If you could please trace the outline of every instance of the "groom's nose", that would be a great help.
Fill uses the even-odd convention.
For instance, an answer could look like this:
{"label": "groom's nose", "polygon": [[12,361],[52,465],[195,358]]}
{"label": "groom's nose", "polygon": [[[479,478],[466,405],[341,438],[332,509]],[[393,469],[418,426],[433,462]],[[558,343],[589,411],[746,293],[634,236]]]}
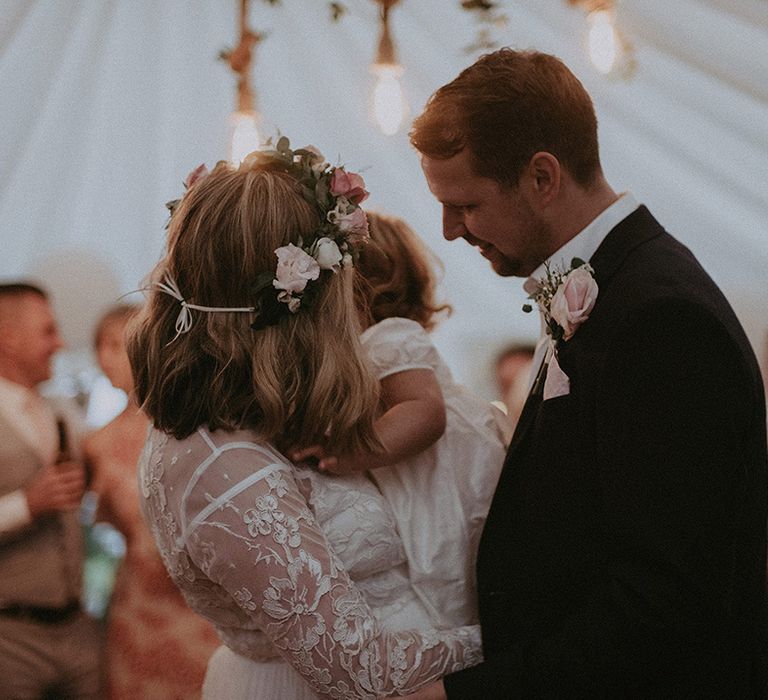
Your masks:
{"label": "groom's nose", "polygon": [[443,235],[446,240],[451,241],[461,237],[466,233],[466,229],[464,225],[462,213],[454,208],[443,206]]}

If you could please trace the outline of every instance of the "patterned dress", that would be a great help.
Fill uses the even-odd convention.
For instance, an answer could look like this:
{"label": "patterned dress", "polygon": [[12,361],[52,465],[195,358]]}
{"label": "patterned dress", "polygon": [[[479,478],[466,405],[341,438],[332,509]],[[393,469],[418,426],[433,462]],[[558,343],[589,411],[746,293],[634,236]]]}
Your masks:
{"label": "patterned dress", "polygon": [[108,697],[113,700],[192,700],[201,696],[201,690],[207,664],[211,655],[220,642],[211,625],[191,610],[166,572],[151,534],[141,516],[135,463],[125,464],[114,460],[97,463],[100,498],[100,509],[108,519],[126,538],[126,555],[118,571],[109,611],[107,635],[107,677]]}

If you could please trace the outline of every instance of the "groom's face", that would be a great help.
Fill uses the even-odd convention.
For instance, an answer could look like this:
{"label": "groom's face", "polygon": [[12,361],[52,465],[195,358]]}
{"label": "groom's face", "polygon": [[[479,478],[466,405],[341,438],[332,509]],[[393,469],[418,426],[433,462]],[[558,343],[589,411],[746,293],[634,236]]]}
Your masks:
{"label": "groom's face", "polygon": [[496,273],[503,276],[528,276],[547,256],[549,232],[545,223],[537,217],[523,187],[504,186],[495,180],[475,174],[468,150],[464,150],[449,159],[433,159],[423,155],[420,161],[430,190],[443,206],[443,235],[449,241],[462,238],[475,247],[489,260]]}

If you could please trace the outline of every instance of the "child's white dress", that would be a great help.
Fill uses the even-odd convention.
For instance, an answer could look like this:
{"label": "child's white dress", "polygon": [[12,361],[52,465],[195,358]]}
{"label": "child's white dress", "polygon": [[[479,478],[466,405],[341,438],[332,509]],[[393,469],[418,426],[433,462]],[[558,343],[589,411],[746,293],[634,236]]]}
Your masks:
{"label": "child's white dress", "polygon": [[413,587],[425,604],[437,627],[445,629],[477,622],[475,562],[479,539],[503,463],[511,431],[505,415],[497,408],[454,382],[450,372],[422,326],[407,318],[389,318],[367,329],[360,337],[378,378],[413,369],[431,369],[435,374],[445,399],[447,422],[443,436],[428,449],[393,466],[374,469],[371,473],[393,511],[406,552]]}

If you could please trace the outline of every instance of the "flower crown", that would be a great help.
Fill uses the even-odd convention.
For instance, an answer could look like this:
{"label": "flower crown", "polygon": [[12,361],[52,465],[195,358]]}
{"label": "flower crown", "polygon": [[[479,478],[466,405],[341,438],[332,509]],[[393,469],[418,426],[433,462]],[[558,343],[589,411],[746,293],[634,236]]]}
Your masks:
{"label": "flower crown", "polygon": [[[182,311],[188,315],[190,308],[211,313],[225,311],[247,311],[257,313],[252,329],[258,330],[278,322],[280,318],[310,307],[318,290],[317,284],[324,275],[337,273],[343,267],[351,266],[357,258],[358,247],[368,239],[368,224],[366,216],[360,205],[368,196],[363,179],[360,175],[345,170],[343,166],[331,166],[313,145],[292,151],[287,137],[280,137],[274,147],[269,140],[266,149],[250,153],[238,167],[248,169],[266,159],[276,163],[299,183],[303,197],[317,210],[321,224],[305,239],[299,238],[296,245],[292,243],[276,248],[277,265],[274,273],[266,271],[257,276],[251,290],[255,302],[253,307],[228,309],[217,307],[192,306],[186,303],[172,279],[165,287],[158,285],[162,291],[172,288],[182,303]],[[185,189],[189,189],[209,174],[204,163],[191,172],[184,182]],[[181,199],[166,203],[172,217]],[[187,331],[191,326],[191,318],[180,325]]]}

